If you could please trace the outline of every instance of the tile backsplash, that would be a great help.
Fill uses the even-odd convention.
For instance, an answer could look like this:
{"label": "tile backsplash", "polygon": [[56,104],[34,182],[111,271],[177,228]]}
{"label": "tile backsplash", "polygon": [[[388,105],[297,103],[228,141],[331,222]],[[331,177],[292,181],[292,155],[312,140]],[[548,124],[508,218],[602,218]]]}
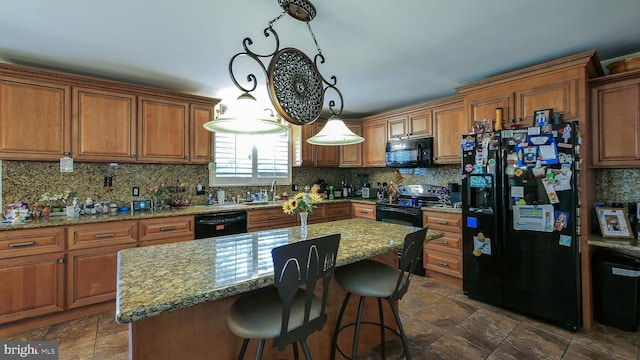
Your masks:
{"label": "tile backsplash", "polygon": [[607,203],[618,202],[622,203],[635,202],[640,202],[640,169],[595,169],[596,189],[595,202]]}
{"label": "tile backsplash", "polygon": [[[208,187],[208,167],[204,165],[123,164],[112,166],[107,163],[75,163],[73,173],[60,173],[58,162],[3,161],[1,177],[3,181],[2,188],[2,203],[6,206],[11,203],[19,202],[36,203],[44,192],[61,193],[68,190],[81,201],[88,197],[98,201],[111,201],[123,206],[138,198],[132,195],[132,187],[139,187],[141,197],[150,197],[149,187],[165,182],[170,186],[187,183],[191,186],[189,196],[194,204],[206,204],[207,195],[195,195],[194,185],[200,183],[209,191],[213,190]],[[390,168],[292,168],[292,183],[298,184],[301,192],[305,185],[311,185],[322,179],[329,185],[333,185],[338,189],[343,180],[355,183],[359,174],[366,174],[374,187],[377,182],[391,182],[391,176],[395,170]],[[454,165],[420,169],[403,170],[403,184],[429,184],[445,186],[450,182],[460,183],[459,166]],[[247,187],[224,187],[228,201],[237,196],[244,197],[247,191],[255,192],[265,186]],[[104,183],[104,176],[111,176],[113,180],[112,190],[107,193]],[[277,184],[277,193],[291,192],[291,186],[287,184]]]}

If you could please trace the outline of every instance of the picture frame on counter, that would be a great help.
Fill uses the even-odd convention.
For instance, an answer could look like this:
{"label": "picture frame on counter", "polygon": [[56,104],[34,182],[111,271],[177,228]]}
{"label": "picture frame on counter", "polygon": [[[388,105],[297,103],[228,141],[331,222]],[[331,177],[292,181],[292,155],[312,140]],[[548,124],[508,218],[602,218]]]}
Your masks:
{"label": "picture frame on counter", "polygon": [[596,213],[602,236],[606,238],[633,238],[633,233],[628,219],[623,208],[596,208]]}
{"label": "picture frame on counter", "polygon": [[533,122],[532,126],[535,126],[542,127],[546,125],[551,123],[552,109],[544,109],[542,110],[538,110],[534,111],[534,115]]}

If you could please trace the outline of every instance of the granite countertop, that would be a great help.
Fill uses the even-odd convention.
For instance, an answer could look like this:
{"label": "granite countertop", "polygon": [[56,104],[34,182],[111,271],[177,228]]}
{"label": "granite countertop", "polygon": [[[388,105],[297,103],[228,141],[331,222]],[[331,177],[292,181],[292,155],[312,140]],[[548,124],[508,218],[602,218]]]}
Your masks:
{"label": "granite countertop", "polygon": [[[282,207],[283,201],[275,201],[268,204],[235,204],[213,205],[194,205],[181,208],[174,208],[156,211],[128,212],[120,212],[112,214],[81,215],[77,218],[68,218],[64,215],[60,216],[52,216],[47,220],[41,218],[18,224],[4,223],[0,224],[0,231],[7,230],[12,230],[59,226],[75,225],[79,224],[144,219],[192,215],[210,213],[217,213],[242,210],[246,211],[258,209],[277,208]],[[375,206],[377,199],[350,198],[325,200],[321,203],[329,204],[343,202],[350,202],[372,204]],[[422,207],[421,210],[455,213],[461,213],[461,209],[446,207]]]}
{"label": "granite countertop", "polygon": [[[121,323],[128,323],[196,305],[200,303],[243,293],[273,284],[273,273],[271,251],[273,247],[300,240],[300,227],[286,228],[160,245],[122,250],[118,252],[118,266],[116,308],[116,320]],[[341,266],[378,255],[401,249],[405,235],[419,228],[409,226],[379,222],[363,219],[351,219],[308,225],[308,238],[340,233],[341,239],[336,266]],[[427,241],[443,236],[442,232],[429,230]]]}
{"label": "granite countertop", "polygon": [[590,234],[587,240],[587,245],[608,248],[627,250],[638,252],[640,252],[640,247],[638,243],[638,239],[627,238],[625,239],[608,238],[604,238],[598,235]]}

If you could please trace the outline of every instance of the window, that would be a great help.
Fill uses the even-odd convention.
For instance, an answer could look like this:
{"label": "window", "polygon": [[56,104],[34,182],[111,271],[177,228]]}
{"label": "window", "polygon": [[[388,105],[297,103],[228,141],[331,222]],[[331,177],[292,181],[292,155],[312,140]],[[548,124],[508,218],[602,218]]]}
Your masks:
{"label": "window", "polygon": [[279,184],[291,184],[290,130],[280,134],[258,135],[215,133],[215,166],[210,166],[210,186],[236,185],[270,185],[273,179],[277,179]]}

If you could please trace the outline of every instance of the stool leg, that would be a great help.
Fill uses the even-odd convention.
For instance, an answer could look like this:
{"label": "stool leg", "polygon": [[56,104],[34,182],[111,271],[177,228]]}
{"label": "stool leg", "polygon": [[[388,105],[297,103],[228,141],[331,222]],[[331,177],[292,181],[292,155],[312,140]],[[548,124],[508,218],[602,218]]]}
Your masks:
{"label": "stool leg", "polygon": [[306,340],[302,340],[301,343],[303,351],[305,355],[305,359],[308,360],[312,360],[308,346],[306,342]]}
{"label": "stool leg", "polygon": [[385,343],[385,334],[384,317],[382,304],[382,300],[381,298],[377,298],[380,320],[381,340],[381,344],[382,360],[386,360]]}
{"label": "stool leg", "polygon": [[332,351],[331,360],[335,360],[336,358],[337,344],[337,339],[340,329],[340,325],[347,305],[351,296],[351,292],[347,292],[339,313],[339,315],[336,323],[336,327],[333,335],[332,346]]}
{"label": "stool leg", "polygon": [[264,351],[265,339],[261,339],[259,343],[258,349],[256,357],[256,360],[260,360],[262,359],[263,351]]}
{"label": "stool leg", "polygon": [[294,355],[294,359],[297,360],[299,360],[299,356],[297,342],[293,342],[292,345]]}
{"label": "stool leg", "polygon": [[242,344],[240,354],[239,352],[238,360],[243,360],[244,358],[245,353],[247,348],[248,342],[249,344],[249,339],[244,339]]}
{"label": "stool leg", "polygon": [[354,360],[357,359],[357,352],[358,348],[359,334],[361,323],[362,314],[363,310],[365,297],[360,295],[360,299],[359,303],[356,323],[354,332],[354,336],[352,352],[352,358],[350,358]]}
{"label": "stool leg", "polygon": [[392,302],[393,301],[388,301],[392,310],[398,326],[400,332],[406,359],[411,360],[411,357],[409,349],[408,341],[406,337],[398,311]]}

